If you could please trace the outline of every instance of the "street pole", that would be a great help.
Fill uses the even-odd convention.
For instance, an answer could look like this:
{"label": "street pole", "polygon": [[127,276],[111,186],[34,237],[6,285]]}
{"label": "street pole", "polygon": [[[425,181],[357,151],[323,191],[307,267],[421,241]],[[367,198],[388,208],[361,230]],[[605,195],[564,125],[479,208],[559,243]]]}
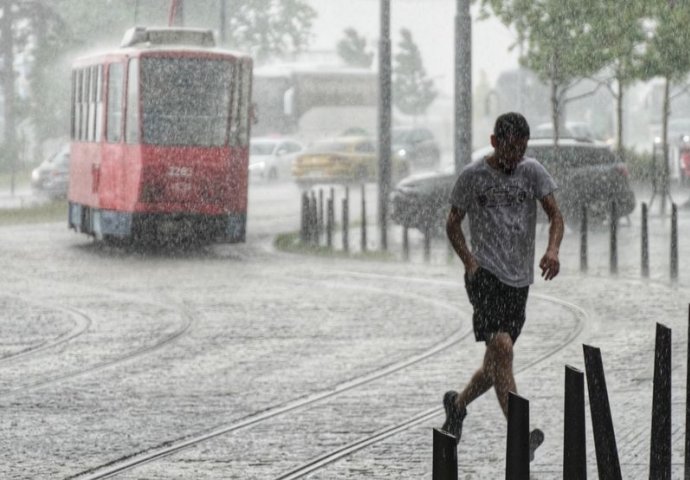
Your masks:
{"label": "street pole", "polygon": [[378,146],[378,203],[381,250],[387,250],[387,230],[388,202],[391,180],[391,119],[392,114],[391,105],[391,52],[390,29],[390,0],[380,0],[380,29],[379,52],[379,91]]}
{"label": "street pole", "polygon": [[225,46],[226,40],[226,0],[219,0],[220,4],[220,18],[219,20],[220,24],[219,33],[221,46]]}
{"label": "street pole", "polygon": [[454,161],[456,173],[471,161],[472,149],[472,69],[471,46],[471,27],[470,0],[457,0],[457,10],[455,22],[455,110]]}

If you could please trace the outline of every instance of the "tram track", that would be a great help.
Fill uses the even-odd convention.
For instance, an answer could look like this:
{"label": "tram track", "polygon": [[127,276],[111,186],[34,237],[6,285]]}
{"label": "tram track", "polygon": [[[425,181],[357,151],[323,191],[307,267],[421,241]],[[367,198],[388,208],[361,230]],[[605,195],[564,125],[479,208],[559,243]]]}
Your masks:
{"label": "tram track", "polygon": [[[166,442],[145,451],[138,452],[73,475],[69,479],[87,479],[92,480],[110,478],[219,437],[258,425],[268,420],[293,412],[310,408],[326,400],[424,361],[460,343],[472,334],[472,329],[462,332],[458,330],[444,340],[417,354],[312,395],[294,400],[256,413],[206,432]],[[312,460],[278,478],[298,478],[364,448],[433,418],[443,411],[435,407],[417,414],[400,423],[336,449]],[[575,322],[566,342],[555,347],[528,364],[521,367],[517,373],[545,360],[570,344],[581,333],[587,313],[575,305],[556,298],[542,295],[535,295],[536,297],[559,304],[575,312]],[[456,316],[461,308],[448,302],[430,299],[424,296],[406,292],[400,297],[411,298],[451,310]],[[390,289],[386,289],[326,281],[330,287],[336,286],[378,293],[393,294]],[[446,286],[451,285],[455,287],[457,283],[445,282]]]}
{"label": "tram track", "polygon": [[[10,398],[31,391],[43,388],[86,375],[107,369],[153,353],[173,343],[185,335],[190,329],[194,322],[194,316],[186,307],[178,305],[174,302],[164,304],[148,300],[136,299],[141,303],[175,311],[181,314],[182,320],[172,332],[159,339],[155,343],[136,349],[112,359],[99,362],[88,367],[52,376],[42,380],[22,385],[16,388],[0,392],[0,399]],[[55,347],[66,343],[86,333],[93,323],[93,317],[77,308],[53,305],[53,307],[68,313],[78,320],[74,328],[54,340],[0,359],[0,366],[10,362],[31,357]],[[128,295],[121,295],[116,292],[105,290],[95,289],[99,292],[114,298],[131,301],[132,297]],[[23,298],[19,295],[4,294],[16,298]],[[36,304],[42,304],[39,302],[32,302]]]}

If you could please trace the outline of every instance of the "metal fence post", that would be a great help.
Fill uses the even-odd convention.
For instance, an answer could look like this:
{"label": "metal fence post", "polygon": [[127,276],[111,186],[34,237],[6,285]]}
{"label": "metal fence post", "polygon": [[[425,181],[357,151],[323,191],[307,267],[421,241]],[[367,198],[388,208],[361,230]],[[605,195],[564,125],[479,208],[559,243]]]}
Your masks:
{"label": "metal fence post", "polygon": [[432,476],[432,480],[458,480],[457,452],[456,438],[437,428],[433,428],[433,453]]}
{"label": "metal fence post", "polygon": [[590,402],[590,409],[599,477],[608,480],[622,480],[617,448],[607,391],[600,349],[583,344],[588,391]]}
{"label": "metal fence post", "polygon": [[318,221],[318,213],[316,196],[313,190],[311,193],[309,216],[310,242],[313,245],[317,246],[319,242]]}
{"label": "metal fence post", "polygon": [[409,240],[409,228],[407,225],[403,225],[403,229],[402,231],[403,235],[402,244],[403,254],[403,258],[406,262],[410,259]]}
{"label": "metal fence post", "polygon": [[361,251],[364,252],[367,250],[367,231],[366,208],[365,190],[365,186],[366,185],[362,184],[361,189],[361,197],[362,195],[361,203],[362,207],[361,208]]}
{"label": "metal fence post", "polygon": [[588,244],[587,239],[588,231],[587,206],[583,204],[582,208],[582,212],[580,228],[580,269],[582,272],[586,272],[588,268],[588,252],[587,254]]}
{"label": "metal fence post", "polygon": [[587,476],[586,463],[586,445],[584,377],[584,372],[566,364],[565,371],[564,434],[563,480],[586,480]]}
{"label": "metal fence post", "polygon": [[649,277],[649,245],[648,222],[648,208],[647,204],[643,202],[641,206],[642,223],[641,224],[641,273],[644,278]]}
{"label": "metal fence post", "polygon": [[317,235],[319,238],[324,230],[324,201],[323,189],[319,189],[318,198],[318,214],[317,231]]}
{"label": "metal fence post", "polygon": [[610,274],[618,274],[618,264],[617,241],[617,226],[618,224],[616,203],[612,201],[611,206],[610,235]]}
{"label": "metal fence post", "polygon": [[326,227],[326,243],[328,248],[331,249],[333,245],[333,239],[334,217],[334,203],[333,198],[328,198],[327,201]]}
{"label": "metal fence post", "polygon": [[649,479],[670,480],[671,476],[671,330],[657,322],[656,331],[652,416],[650,459],[650,470]]}
{"label": "metal fence post", "polygon": [[677,205],[672,202],[671,227],[671,234],[670,257],[670,277],[673,281],[678,279],[678,218]]}
{"label": "metal fence post", "polygon": [[307,243],[309,239],[308,220],[309,203],[308,194],[303,191],[301,199],[300,239],[300,240],[303,245]]}
{"label": "metal fence post", "polygon": [[431,228],[429,225],[425,225],[424,230],[424,258],[425,262],[430,262],[431,252]]}
{"label": "metal fence post", "polygon": [[520,480],[529,479],[529,474],[530,470],[529,465],[530,461],[529,454],[529,401],[510,391],[509,396],[508,421],[506,465],[506,480]]}
{"label": "metal fence post", "polygon": [[349,252],[349,191],[347,186],[346,191],[345,197],[342,202],[342,235],[343,251]]}

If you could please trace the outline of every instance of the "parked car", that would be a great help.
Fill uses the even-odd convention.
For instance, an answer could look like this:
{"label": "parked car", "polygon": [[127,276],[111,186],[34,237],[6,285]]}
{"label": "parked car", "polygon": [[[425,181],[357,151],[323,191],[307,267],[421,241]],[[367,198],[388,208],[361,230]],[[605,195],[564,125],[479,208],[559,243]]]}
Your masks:
{"label": "parked car", "polygon": [[440,148],[433,134],[428,128],[420,127],[397,127],[392,129],[391,143],[393,156],[408,160],[412,165],[419,166],[430,166],[435,167],[439,165],[440,161]]}
{"label": "parked car", "polygon": [[[342,137],[316,142],[303,153],[297,156],[293,164],[292,173],[297,183],[302,187],[307,187],[317,183],[348,182],[354,182],[361,183],[375,180],[378,172],[378,159],[375,142],[371,137],[361,136]],[[409,174],[409,162],[405,159],[391,158],[392,178],[399,179]]]}
{"label": "parked car", "polygon": [[[577,139],[581,141],[589,141],[593,142],[597,140],[589,125],[584,122],[566,122],[564,128],[559,131],[559,137],[564,139],[569,138]],[[531,133],[531,139],[539,139],[543,138],[550,139],[554,137],[553,125],[550,121],[536,126]]]}
{"label": "parked car", "polygon": [[[610,215],[612,202],[616,202],[618,218],[629,215],[635,209],[635,197],[629,181],[627,168],[609,148],[603,145],[570,139],[559,141],[560,155],[557,156],[552,140],[529,140],[526,155],[538,159],[553,176],[559,185],[556,196],[567,224],[574,229],[579,228],[583,203],[588,204],[588,219],[590,225],[603,224]],[[452,169],[441,172],[432,172],[409,176],[398,184],[391,195],[393,222],[423,231],[428,228],[442,233],[450,206],[449,197],[458,175]],[[474,152],[472,161],[481,161],[494,150],[490,146]],[[546,216],[540,213],[540,220],[545,222]]]}
{"label": "parked car", "polygon": [[251,138],[249,157],[249,170],[250,178],[255,179],[274,180],[287,178],[291,178],[292,163],[297,155],[304,150],[303,145],[298,141],[291,139],[287,139],[263,137]]}
{"label": "parked car", "polygon": [[69,186],[70,145],[66,144],[55,153],[33,170],[31,174],[31,187],[34,192],[45,195],[53,199],[61,199],[66,198]]}

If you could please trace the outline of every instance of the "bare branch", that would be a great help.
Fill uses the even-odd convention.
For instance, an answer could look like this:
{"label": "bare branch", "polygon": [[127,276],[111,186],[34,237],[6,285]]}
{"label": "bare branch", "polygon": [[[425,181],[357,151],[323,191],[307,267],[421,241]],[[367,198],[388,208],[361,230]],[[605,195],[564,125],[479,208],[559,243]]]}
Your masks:
{"label": "bare branch", "polygon": [[564,99],[564,104],[566,104],[593,95],[601,88],[602,84],[598,84],[597,87],[590,91],[583,94],[568,98]]}

